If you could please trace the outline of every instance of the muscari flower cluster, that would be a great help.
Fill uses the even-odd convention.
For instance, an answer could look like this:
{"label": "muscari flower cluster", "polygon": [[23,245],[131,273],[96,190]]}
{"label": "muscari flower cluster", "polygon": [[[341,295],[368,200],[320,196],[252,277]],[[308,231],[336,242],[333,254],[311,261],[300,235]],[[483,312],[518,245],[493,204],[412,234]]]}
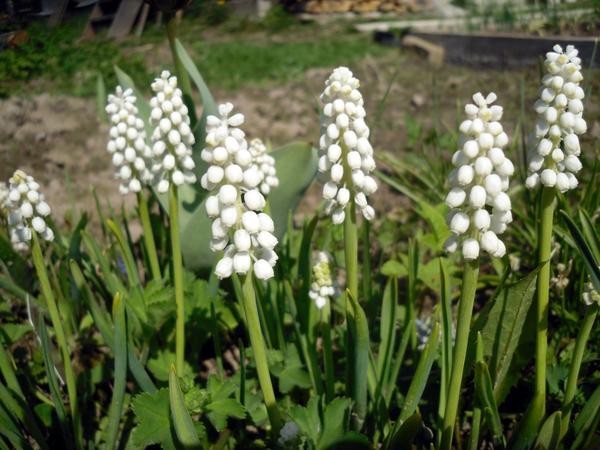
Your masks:
{"label": "muscari flower cluster", "polygon": [[109,140],[107,144],[107,150],[112,156],[112,162],[117,169],[115,177],[121,180],[119,190],[123,194],[130,192],[140,192],[144,184],[152,181],[151,165],[152,153],[146,142],[146,135],[143,121],[138,115],[138,109],[135,104],[136,99],[131,89],[123,90],[122,86],[117,86],[115,93],[108,96],[108,104],[105,109],[112,124],[109,133]]}
{"label": "muscari flower cluster", "polygon": [[584,284],[584,291],[582,295],[582,298],[586,306],[591,306],[595,303],[600,306],[600,294],[595,288],[592,282],[589,281]]}
{"label": "muscari flower cluster", "polygon": [[474,104],[467,104],[465,108],[467,119],[460,124],[461,137],[459,143],[461,149],[455,152],[452,159],[455,169],[448,175],[451,189],[446,198],[446,203],[451,209],[447,222],[453,234],[446,242],[445,247],[448,252],[455,252],[460,246],[465,259],[470,260],[478,258],[481,248],[493,256],[502,257],[506,251],[505,245],[498,237],[512,220],[510,197],[505,192],[509,186],[509,177],[514,173],[514,166],[504,154],[503,149],[508,144],[508,138],[500,122],[503,111],[501,106],[493,105],[497,96],[492,92],[485,98],[480,92],[473,96]]}
{"label": "muscari flower cluster", "polygon": [[273,268],[278,258],[274,250],[278,241],[274,234],[274,223],[270,216],[262,211],[266,203],[264,196],[259,190],[259,186],[263,179],[248,147],[244,132],[239,128],[244,122],[244,116],[240,113],[230,115],[234,105],[227,103],[218,106],[219,117],[213,115],[207,116],[206,137],[206,146],[201,153],[201,158],[210,165],[200,180],[203,188],[213,192],[206,200],[205,206],[208,216],[214,219],[212,227],[211,251],[225,251],[223,256],[216,265],[215,272],[219,278],[230,277],[232,273],[247,274],[252,268],[258,279],[269,279],[274,275]]}
{"label": "muscari flower cluster", "polygon": [[309,297],[314,300],[318,309],[322,309],[335,293],[331,273],[331,256],[325,252],[319,252],[317,256],[317,260],[313,267],[313,281],[309,293]]}
{"label": "muscari flower cluster", "polygon": [[540,90],[540,97],[533,106],[538,116],[535,130],[536,146],[529,154],[529,175],[526,181],[527,188],[533,189],[540,184],[549,187],[555,187],[563,193],[579,185],[575,174],[583,167],[579,159],[580,151],[579,135],[585,133],[587,126],[583,116],[583,106],[584,91],[579,84],[583,78],[581,71],[581,60],[575,47],[570,45],[564,50],[557,44],[551,52],[547,52],[545,62],[546,74],[543,78]]}
{"label": "muscari flower cluster", "polygon": [[358,89],[360,84],[347,67],[336,68],[326,82],[326,86],[320,98],[323,106],[321,125],[319,171],[324,182],[323,197],[327,201],[326,212],[331,215],[333,223],[338,224],[344,222],[346,206],[353,200],[367,220],[373,220],[375,213],[373,207],[368,204],[367,196],[377,191],[377,183],[370,174],[375,168],[375,161],[373,157],[373,149],[369,141],[369,128],[365,121],[366,114],[361,93]]}
{"label": "muscari flower cluster", "polygon": [[276,175],[275,160],[272,156],[268,154],[266,145],[259,138],[255,138],[250,141],[249,150],[253,159],[253,163],[256,167],[261,180],[259,187],[260,191],[265,195],[269,194],[271,190],[279,185],[279,180]]}
{"label": "muscari flower cluster", "polygon": [[183,101],[182,92],[177,86],[177,78],[164,70],[159,77],[151,84],[155,95],[150,102],[151,109],[150,123],[155,127],[152,134],[152,154],[154,162],[151,169],[154,175],[158,192],[163,193],[167,192],[172,182],[176,187],[186,183],[190,184],[196,182],[196,177],[194,173],[195,164],[192,155],[192,145],[196,142],[190,126],[190,120],[187,108]]}
{"label": "muscari flower cluster", "polygon": [[32,229],[42,238],[47,241],[52,241],[54,238],[54,234],[51,228],[46,224],[46,218],[50,215],[51,211],[50,207],[44,200],[43,194],[39,192],[40,185],[30,176],[18,169],[9,180],[8,194],[4,204],[7,214],[10,238],[14,248],[22,252],[27,249],[32,238]]}

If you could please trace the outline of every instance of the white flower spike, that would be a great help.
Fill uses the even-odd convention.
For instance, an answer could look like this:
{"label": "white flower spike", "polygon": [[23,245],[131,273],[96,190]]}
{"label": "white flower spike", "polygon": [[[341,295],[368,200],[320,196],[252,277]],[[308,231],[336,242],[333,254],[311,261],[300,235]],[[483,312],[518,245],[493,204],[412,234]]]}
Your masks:
{"label": "white flower spike", "polygon": [[366,220],[373,220],[375,213],[373,207],[368,204],[367,196],[377,191],[377,183],[370,174],[375,168],[375,161],[373,157],[373,149],[369,141],[369,128],[364,120],[366,115],[363,99],[359,89],[360,82],[347,67],[336,68],[326,82],[326,86],[320,98],[323,106],[321,124],[319,171],[324,184],[323,189],[323,196],[327,202],[326,211],[331,215],[333,223],[340,224],[345,220],[345,207],[353,200]]}
{"label": "white flower spike", "polygon": [[260,138],[255,138],[250,141],[249,150],[253,159],[253,164],[256,168],[261,178],[259,186],[260,191],[265,195],[269,194],[271,190],[279,185],[279,180],[276,175],[275,160],[272,156],[267,153],[267,148]]}
{"label": "white flower spike", "polygon": [[455,169],[448,175],[451,189],[446,198],[446,203],[451,209],[448,218],[448,224],[453,234],[445,243],[446,251],[453,252],[460,248],[465,259],[472,260],[479,258],[481,248],[495,257],[503,257],[506,251],[505,245],[498,237],[512,220],[510,197],[506,193],[509,186],[509,178],[514,172],[514,164],[504,155],[503,148],[508,144],[508,138],[500,122],[503,112],[502,106],[493,105],[497,96],[492,92],[485,98],[480,92],[473,96],[474,104],[468,104],[465,108],[467,118],[459,127],[461,134],[459,142],[460,150],[456,151],[452,158]]}
{"label": "white flower spike", "polygon": [[533,106],[538,116],[535,131],[535,147],[529,152],[529,175],[525,183],[528,188],[533,189],[541,184],[548,187],[556,187],[561,193],[573,189],[579,184],[575,174],[583,167],[579,158],[581,152],[579,136],[586,132],[587,126],[583,116],[583,105],[584,91],[580,85],[583,78],[581,70],[581,60],[578,56],[578,50],[572,45],[567,46],[564,52],[560,45],[555,45],[552,51],[547,53],[545,62],[546,74],[542,79],[539,98]]}
{"label": "white flower spike", "polygon": [[310,298],[314,300],[318,309],[322,309],[327,303],[334,296],[335,292],[331,275],[331,267],[332,257],[326,252],[318,252],[317,260],[313,267],[313,281],[309,293]]}
{"label": "white flower spike", "polygon": [[190,120],[187,108],[183,101],[182,92],[177,86],[177,78],[164,70],[159,77],[151,84],[155,95],[150,101],[151,111],[150,122],[155,127],[152,136],[152,151],[154,162],[152,168],[158,192],[163,193],[167,192],[171,183],[179,186],[185,183],[190,184],[197,182],[194,172],[195,165],[192,155],[192,145],[196,142],[190,126]]}
{"label": "white flower spike", "polygon": [[152,179],[150,168],[152,164],[152,152],[147,143],[144,122],[138,115],[138,109],[135,104],[136,99],[131,89],[123,90],[122,86],[117,86],[115,93],[108,96],[108,103],[105,110],[112,124],[109,133],[109,139],[107,145],[107,151],[111,154],[113,163],[116,168],[115,178],[122,180],[119,189],[122,194],[126,194],[130,192],[140,192],[144,184],[150,183]]}
{"label": "white flower spike", "polygon": [[257,278],[265,280],[274,276],[273,268],[278,258],[274,250],[278,242],[274,234],[274,224],[270,216],[262,211],[266,203],[259,187],[264,180],[263,174],[248,147],[244,132],[238,127],[244,123],[244,116],[239,113],[232,115],[233,106],[230,102],[218,106],[219,117],[213,115],[207,116],[206,137],[206,146],[201,153],[202,159],[210,165],[201,179],[202,188],[212,191],[205,204],[207,215],[213,219],[211,249],[216,252],[224,250],[224,257],[216,264],[215,272],[219,278],[227,278],[234,273],[247,274],[252,267]]}
{"label": "white flower spike", "polygon": [[51,210],[49,206],[44,200],[43,194],[39,192],[39,185],[33,178],[21,170],[17,170],[9,180],[8,196],[5,203],[10,236],[12,245],[16,250],[23,251],[27,250],[32,237],[33,230],[42,238],[47,241],[51,241],[55,238],[52,230],[46,223],[46,218],[50,216]]}

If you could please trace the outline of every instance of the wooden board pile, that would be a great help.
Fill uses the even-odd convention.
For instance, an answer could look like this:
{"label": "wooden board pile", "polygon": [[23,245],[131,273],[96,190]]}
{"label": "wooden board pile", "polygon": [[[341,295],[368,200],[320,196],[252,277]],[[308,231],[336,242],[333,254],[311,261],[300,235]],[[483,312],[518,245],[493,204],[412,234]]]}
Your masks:
{"label": "wooden board pile", "polygon": [[418,12],[428,9],[429,5],[429,0],[296,0],[295,6],[307,13],[316,14],[343,13],[353,12],[361,14],[368,13],[377,12],[401,14],[409,12]]}

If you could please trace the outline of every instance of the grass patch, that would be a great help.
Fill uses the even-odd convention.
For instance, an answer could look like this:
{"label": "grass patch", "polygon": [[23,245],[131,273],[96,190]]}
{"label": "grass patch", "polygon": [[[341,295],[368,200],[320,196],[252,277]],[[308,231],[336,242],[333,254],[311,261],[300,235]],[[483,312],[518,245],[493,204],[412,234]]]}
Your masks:
{"label": "grass patch", "polygon": [[364,35],[355,35],[349,37],[331,38],[326,40],[291,42],[248,42],[241,38],[226,42],[211,43],[201,42],[193,46],[197,56],[195,61],[208,83],[218,83],[222,88],[235,89],[247,84],[277,81],[282,82],[300,78],[309,68],[334,67],[338,65],[348,65],[369,55],[378,55],[392,50],[377,45]]}

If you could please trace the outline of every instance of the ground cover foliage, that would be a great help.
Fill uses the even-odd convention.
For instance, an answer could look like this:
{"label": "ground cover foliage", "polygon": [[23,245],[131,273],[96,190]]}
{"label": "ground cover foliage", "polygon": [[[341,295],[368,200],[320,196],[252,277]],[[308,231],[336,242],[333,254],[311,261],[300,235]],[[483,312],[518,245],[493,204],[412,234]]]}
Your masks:
{"label": "ground cover foliage", "polygon": [[[51,217],[44,218],[55,234],[52,242],[44,242],[34,230],[31,247],[13,249],[9,221],[2,215],[1,254],[0,445],[4,448],[102,447],[107,448],[279,448],[398,448],[427,447],[594,448],[600,416],[597,327],[593,327],[598,302],[600,248],[597,232],[598,202],[596,149],[593,142],[584,143],[578,189],[562,194],[557,192],[550,260],[539,261],[536,250],[547,237],[538,231],[543,191],[525,189],[529,125],[521,116],[503,118],[516,126],[505,151],[516,167],[509,190],[513,219],[502,238],[508,250],[503,258],[480,257],[480,274],[473,286],[474,311],[466,344],[462,385],[450,386],[452,375],[466,281],[461,280],[466,262],[457,254],[447,255],[443,246],[451,232],[446,224],[447,177],[452,168],[451,157],[459,145],[459,131],[439,126],[428,130],[408,117],[404,157],[374,149],[379,168],[374,177],[409,200],[409,208],[401,216],[359,221],[351,228],[333,224],[324,204],[294,221],[293,211],[317,172],[317,152],[309,143],[295,142],[271,150],[280,184],[267,196],[279,258],[267,282],[249,275],[218,280],[210,245],[211,223],[204,209],[208,193],[197,184],[180,187],[175,204],[151,186],[139,192],[136,210],[116,211],[97,197],[95,212],[102,226],[97,233],[90,231],[88,214],[76,212],[65,226],[55,226]],[[192,148],[199,180],[208,167],[199,156],[206,143],[205,123],[219,108],[184,44],[172,39],[184,101],[202,104],[203,116],[190,119],[195,141]],[[548,348],[542,362],[545,368],[543,408],[536,407],[534,351],[540,326],[536,318],[540,270],[548,267]],[[141,83],[150,84],[150,77],[118,66],[110,77],[97,78],[99,110],[102,117],[107,93],[117,83],[133,90],[145,127],[152,110]],[[325,280],[323,270],[314,270],[316,252],[327,251],[332,292],[322,310],[313,299],[314,282]],[[455,393],[458,412],[447,442],[447,403]],[[142,221],[144,236],[133,239],[130,225]],[[186,343],[182,361],[178,360],[180,331]],[[176,239],[183,255],[183,268],[176,263]],[[380,113],[392,107],[382,99]],[[353,230],[356,248],[347,246]],[[265,372],[274,395],[270,400]]]}

